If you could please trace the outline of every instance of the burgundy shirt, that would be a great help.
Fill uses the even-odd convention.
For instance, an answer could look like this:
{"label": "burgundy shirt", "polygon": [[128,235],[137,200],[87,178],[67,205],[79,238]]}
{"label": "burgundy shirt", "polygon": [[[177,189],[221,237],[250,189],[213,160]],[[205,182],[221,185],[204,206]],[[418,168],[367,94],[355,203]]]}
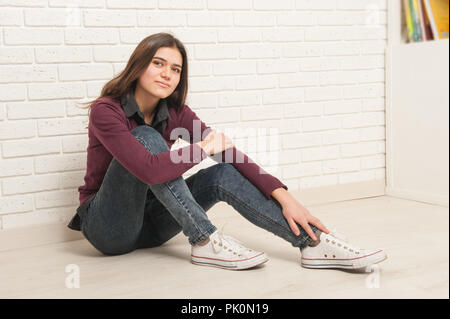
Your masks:
{"label": "burgundy shirt", "polygon": [[[111,161],[113,157],[129,171],[143,182],[150,185],[164,183],[179,177],[188,170],[199,163],[208,156],[201,147],[194,143],[201,141],[201,136],[206,137],[204,131],[211,128],[204,123],[189,106],[185,105],[181,112],[170,106],[164,98],[159,100],[152,125],[163,137],[169,149],[179,136],[191,144],[178,149],[157,154],[152,154],[129,132],[139,125],[146,125],[143,115],[139,110],[133,94],[129,93],[120,99],[102,98],[92,104],[89,117],[88,134],[89,141],[87,149],[87,167],[84,179],[85,185],[78,187],[79,193],[80,207],[98,191]],[[276,189],[281,187],[289,189],[279,180],[265,171],[246,155],[234,147],[210,157],[216,161],[229,162],[265,195],[267,199],[271,199],[271,193]],[[182,134],[178,136],[171,136],[171,132],[177,128],[185,128],[189,134],[188,138]],[[194,120],[198,121],[201,133],[194,137]],[[177,163],[171,159],[177,157],[181,158],[182,154],[188,154],[189,160],[183,157],[183,161]]]}

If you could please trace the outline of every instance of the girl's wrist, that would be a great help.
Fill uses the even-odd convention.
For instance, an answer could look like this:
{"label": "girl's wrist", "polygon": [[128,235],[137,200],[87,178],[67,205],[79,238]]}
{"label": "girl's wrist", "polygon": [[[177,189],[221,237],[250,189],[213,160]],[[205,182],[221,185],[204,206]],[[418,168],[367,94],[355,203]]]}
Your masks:
{"label": "girl's wrist", "polygon": [[283,206],[289,203],[293,200],[293,198],[289,192],[284,188],[282,187],[280,187],[276,189],[270,194],[281,204],[279,205]]}

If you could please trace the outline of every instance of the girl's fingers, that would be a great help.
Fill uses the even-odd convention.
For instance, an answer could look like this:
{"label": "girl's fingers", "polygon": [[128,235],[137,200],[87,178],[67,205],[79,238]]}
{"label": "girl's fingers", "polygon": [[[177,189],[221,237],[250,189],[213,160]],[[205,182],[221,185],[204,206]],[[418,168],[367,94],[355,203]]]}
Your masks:
{"label": "girl's fingers", "polygon": [[316,221],[310,221],[311,225],[312,224],[327,234],[331,233],[330,232],[322,223],[321,221],[317,219]]}
{"label": "girl's fingers", "polygon": [[309,225],[307,220],[300,220],[298,222],[306,232],[313,240],[317,240],[317,239],[313,231]]}
{"label": "girl's fingers", "polygon": [[300,234],[300,232],[294,220],[290,218],[287,220],[290,227],[293,232],[296,236],[299,236]]}
{"label": "girl's fingers", "polygon": [[305,225],[301,225],[305,230],[310,237],[315,241],[317,240],[317,239],[313,231],[307,222],[306,224],[305,222]]}
{"label": "girl's fingers", "polygon": [[308,220],[307,222],[306,220],[301,223],[300,224],[309,236],[310,237],[314,240],[317,240],[317,238],[315,234],[314,233],[314,232],[310,226],[309,227]]}

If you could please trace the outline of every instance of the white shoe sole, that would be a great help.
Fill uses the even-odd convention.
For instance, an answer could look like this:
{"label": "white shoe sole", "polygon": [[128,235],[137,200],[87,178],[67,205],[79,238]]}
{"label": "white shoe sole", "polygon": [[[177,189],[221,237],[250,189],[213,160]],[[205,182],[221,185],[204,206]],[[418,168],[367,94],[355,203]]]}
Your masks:
{"label": "white shoe sole", "polygon": [[268,261],[268,257],[265,253],[261,253],[250,258],[236,261],[230,260],[219,259],[210,257],[204,257],[191,255],[191,262],[194,264],[204,266],[210,266],[217,267],[225,269],[234,270],[239,270],[251,268],[259,265],[264,263]]}
{"label": "white shoe sole", "polygon": [[387,259],[386,253],[382,250],[379,250],[371,254],[351,259],[317,259],[303,258],[302,256],[301,263],[302,267],[309,268],[329,268],[352,269],[360,269],[383,261]]}

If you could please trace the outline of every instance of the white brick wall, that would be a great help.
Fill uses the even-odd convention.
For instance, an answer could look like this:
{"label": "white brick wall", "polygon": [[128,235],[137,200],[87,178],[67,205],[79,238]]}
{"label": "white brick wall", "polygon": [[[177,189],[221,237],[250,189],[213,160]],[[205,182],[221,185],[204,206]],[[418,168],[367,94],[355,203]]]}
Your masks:
{"label": "white brick wall", "polygon": [[[206,123],[222,130],[238,127],[242,129],[273,128],[278,129],[277,144],[268,152],[278,157],[278,166],[262,164],[263,154],[251,148],[244,137],[234,139],[237,146],[288,185],[291,190],[380,179],[385,175],[384,94],[384,51],[386,44],[386,0],[182,0],[88,0],[0,0],[0,230],[52,222],[67,222],[78,205],[77,187],[82,185],[86,161],[87,131],[87,111],[75,107],[75,102],[96,97],[107,80],[121,71],[137,43],[150,34],[162,31],[172,32],[186,44],[190,62],[190,88],[188,103]],[[205,162],[186,173],[186,177],[213,162]]]}

